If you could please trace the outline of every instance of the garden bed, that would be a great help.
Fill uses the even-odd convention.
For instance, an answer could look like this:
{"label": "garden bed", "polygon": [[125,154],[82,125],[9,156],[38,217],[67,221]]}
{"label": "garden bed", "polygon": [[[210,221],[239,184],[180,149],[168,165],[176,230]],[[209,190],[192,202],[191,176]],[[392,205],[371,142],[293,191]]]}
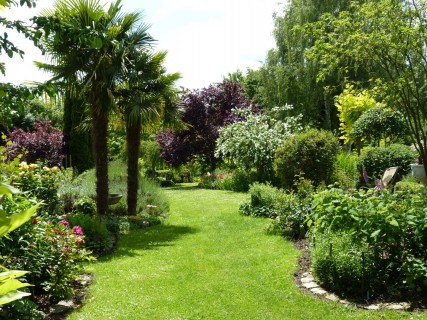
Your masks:
{"label": "garden bed", "polygon": [[[336,299],[345,304],[351,304],[361,308],[374,310],[386,308],[395,309],[399,309],[401,308],[410,311],[423,312],[427,312],[427,292],[419,299],[412,301],[408,301],[407,296],[403,293],[396,293],[395,295],[391,295],[384,292],[377,292],[369,302],[364,299],[357,300],[353,299]],[[303,280],[306,275],[310,274],[311,262],[309,244],[307,239],[301,239],[294,241],[294,246],[302,252],[298,260],[298,268],[294,274],[294,279],[299,288],[307,294],[314,294],[310,289],[304,286]],[[316,294],[317,297],[324,300],[336,300],[329,297],[333,296],[333,293],[327,294]],[[405,308],[407,304],[409,307]]]}

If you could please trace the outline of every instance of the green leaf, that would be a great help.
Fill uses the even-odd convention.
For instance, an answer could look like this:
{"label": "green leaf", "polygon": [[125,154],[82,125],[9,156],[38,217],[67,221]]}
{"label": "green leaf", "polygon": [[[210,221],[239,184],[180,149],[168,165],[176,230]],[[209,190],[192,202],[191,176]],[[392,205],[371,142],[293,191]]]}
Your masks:
{"label": "green leaf", "polygon": [[390,224],[396,227],[400,227],[399,226],[398,222],[394,219],[390,220],[392,221],[389,221]]}
{"label": "green leaf", "polygon": [[0,7],[10,7],[10,5],[7,0],[0,0]]}
{"label": "green leaf", "polygon": [[374,238],[378,236],[381,231],[381,229],[375,231],[369,236],[372,238]]}
{"label": "green leaf", "polygon": [[0,296],[1,296],[9,292],[25,287],[31,286],[32,285],[28,283],[24,283],[16,279],[10,279],[0,284]]}
{"label": "green leaf", "polygon": [[10,215],[12,216],[7,216],[5,212],[0,212],[0,237],[1,237],[14,230],[30,219],[34,214],[40,205],[41,204],[37,204],[27,210]]}
{"label": "green leaf", "polygon": [[20,192],[19,190],[9,185],[8,185],[1,183],[0,184],[0,194],[19,194]]}
{"label": "green leaf", "polygon": [[17,300],[30,295],[30,293],[23,292],[16,290],[12,291],[7,293],[7,294],[0,296],[0,305],[6,304],[15,300]]}
{"label": "green leaf", "polygon": [[91,40],[91,44],[94,48],[99,49],[101,49],[103,45],[103,42],[101,38],[97,37],[95,37],[95,38]]}
{"label": "green leaf", "polygon": [[6,270],[8,271],[1,272],[0,275],[0,282],[2,282],[8,279],[12,279],[21,277],[26,274],[30,272],[29,271],[13,270]]}

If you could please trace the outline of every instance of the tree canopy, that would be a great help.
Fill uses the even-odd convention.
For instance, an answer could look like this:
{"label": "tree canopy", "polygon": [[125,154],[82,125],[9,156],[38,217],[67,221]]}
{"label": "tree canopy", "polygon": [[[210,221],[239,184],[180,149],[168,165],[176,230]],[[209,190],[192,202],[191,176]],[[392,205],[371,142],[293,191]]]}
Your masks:
{"label": "tree canopy", "polygon": [[[357,71],[361,67],[369,71],[369,82],[362,84],[378,87],[383,103],[400,111],[404,114],[411,133],[411,137],[418,151],[427,164],[427,129],[426,125],[427,115],[427,96],[425,92],[425,84],[427,80],[427,53],[425,49],[427,44],[427,2],[423,0],[414,1],[390,0],[379,1],[371,1],[361,4],[357,1],[353,1],[348,11],[342,11],[335,17],[331,14],[325,14],[320,21],[312,24],[306,31],[317,39],[313,47],[308,51],[307,55],[310,60],[319,63],[321,68],[317,79],[321,79],[335,73],[336,67],[346,74]],[[352,63],[343,63],[347,61],[352,61]]]}
{"label": "tree canopy", "polygon": [[[343,88],[344,74],[339,68],[334,68],[334,72],[330,73],[318,82],[318,73],[321,67],[319,61],[308,60],[305,54],[316,42],[320,34],[309,34],[304,31],[309,23],[317,22],[325,12],[333,16],[340,11],[349,8],[351,0],[291,0],[282,12],[274,16],[274,36],[276,40],[276,48],[270,51],[263,66],[258,70],[248,70],[246,84],[250,89],[248,93],[264,107],[270,109],[276,106],[292,105],[294,108],[288,112],[288,115],[304,114],[303,124],[328,129],[338,129],[337,111],[334,105],[334,96],[340,94]],[[357,74],[346,74],[346,76],[356,79],[366,79],[366,75],[360,67]],[[255,91],[252,87],[256,84]]]}
{"label": "tree canopy", "polygon": [[132,53],[136,50],[144,50],[153,40],[147,31],[149,26],[141,22],[141,13],[122,13],[120,0],[112,3],[106,12],[98,0],[57,0],[54,9],[45,11],[44,15],[35,19],[40,32],[43,32],[43,47],[49,53],[52,64],[36,63],[39,67],[53,73],[52,81],[62,81],[66,83],[76,81],[83,85],[78,94],[84,96],[88,105],[92,128],[92,140],[96,172],[97,210],[99,214],[106,214],[108,210],[108,157],[107,136],[109,115],[113,108],[115,102],[113,93],[120,75],[133,66]]}
{"label": "tree canopy", "polygon": [[196,160],[203,164],[210,170],[215,168],[217,160],[214,155],[215,147],[215,142],[219,135],[219,129],[226,125],[236,121],[240,118],[232,110],[237,109],[256,108],[248,98],[244,94],[242,86],[237,82],[228,80],[224,80],[222,83],[216,84],[203,89],[190,91],[182,95],[181,102],[184,110],[182,119],[188,126],[187,130],[173,131],[169,130],[161,132],[157,135],[157,140],[161,147],[161,156],[168,163],[176,167],[191,161]]}

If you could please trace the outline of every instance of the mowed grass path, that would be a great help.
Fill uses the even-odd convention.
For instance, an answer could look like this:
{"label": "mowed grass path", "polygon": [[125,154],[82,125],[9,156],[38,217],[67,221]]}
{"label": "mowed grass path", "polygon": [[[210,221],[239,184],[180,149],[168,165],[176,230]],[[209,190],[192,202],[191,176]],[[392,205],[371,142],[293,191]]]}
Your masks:
{"label": "mowed grass path", "polygon": [[87,301],[82,308],[68,317],[68,319],[228,319],[365,319],[427,319],[426,315],[391,311],[369,312],[331,302],[323,301],[303,293],[296,286],[293,279],[299,253],[291,243],[278,236],[267,235],[265,231],[268,220],[245,217],[238,214],[238,204],[249,196],[245,194],[190,188],[173,188],[166,191],[171,203],[171,213],[165,224],[134,232],[122,238],[117,253],[101,260],[89,267],[95,277]]}

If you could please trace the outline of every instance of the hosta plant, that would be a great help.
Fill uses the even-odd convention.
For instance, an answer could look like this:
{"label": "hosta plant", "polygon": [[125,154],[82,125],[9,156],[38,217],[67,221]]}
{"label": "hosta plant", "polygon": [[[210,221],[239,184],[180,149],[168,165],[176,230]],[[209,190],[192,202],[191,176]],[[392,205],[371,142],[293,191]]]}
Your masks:
{"label": "hosta plant", "polygon": [[[3,272],[0,272],[0,306],[24,297],[30,295],[28,292],[18,290],[31,285],[29,283],[22,282],[18,279],[28,273],[27,271],[13,270],[9,270],[1,266]],[[37,209],[39,205],[37,204],[27,210],[15,213],[9,216],[7,214],[2,208],[1,204],[3,197],[7,196],[9,197],[20,192],[18,190],[8,185],[0,184],[0,238],[6,235],[10,232],[16,229],[31,218]]]}

